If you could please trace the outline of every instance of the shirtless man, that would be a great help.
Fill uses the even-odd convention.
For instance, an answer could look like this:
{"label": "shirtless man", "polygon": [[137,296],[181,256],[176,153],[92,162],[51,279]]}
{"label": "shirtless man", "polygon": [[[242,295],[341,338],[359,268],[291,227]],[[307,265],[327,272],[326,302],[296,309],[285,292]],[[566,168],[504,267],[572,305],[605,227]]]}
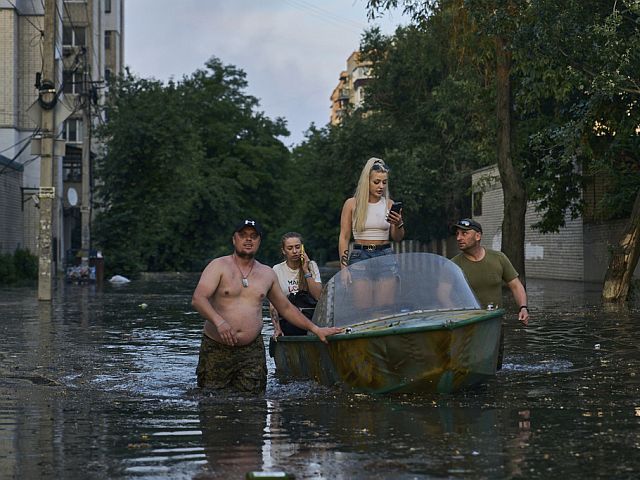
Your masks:
{"label": "shirtless man", "polygon": [[244,392],[259,393],[265,390],[267,373],[264,346],[261,334],[263,324],[262,307],[264,300],[268,299],[281,315],[293,324],[311,332],[327,343],[326,336],[341,332],[337,327],[320,328],[307,319],[284,295],[279,286],[275,272],[269,267],[256,261],[255,256],[259,248],[263,232],[259,223],[248,218],[236,226],[232,239],[234,250],[233,254],[213,259],[204,270],[192,298],[192,305],[205,319],[197,373],[198,386],[202,388],[219,389],[230,387]]}

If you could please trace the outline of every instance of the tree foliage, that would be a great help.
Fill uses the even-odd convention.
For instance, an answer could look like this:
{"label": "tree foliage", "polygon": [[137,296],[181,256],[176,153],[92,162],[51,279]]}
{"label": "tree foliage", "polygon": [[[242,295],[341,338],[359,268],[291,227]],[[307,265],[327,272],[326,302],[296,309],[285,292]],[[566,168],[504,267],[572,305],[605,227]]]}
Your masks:
{"label": "tree foliage", "polygon": [[[209,258],[228,252],[233,223],[248,216],[263,219],[267,227],[278,223],[283,216],[285,200],[279,192],[290,155],[277,137],[288,133],[282,120],[272,121],[256,110],[258,101],[244,92],[246,85],[245,74],[234,67],[224,65],[216,58],[211,58],[203,69],[182,80],[165,85],[157,81],[137,78],[127,72],[112,88],[106,110],[108,121],[100,131],[106,147],[97,169],[99,212],[96,220],[95,237],[109,260],[107,264],[125,274],[140,271],[180,270],[198,268]],[[263,255],[273,254],[266,245]]]}
{"label": "tree foliage", "polygon": [[528,22],[517,39],[518,71],[521,82],[518,94],[518,107],[526,116],[538,118],[539,128],[531,135],[526,163],[531,190],[531,197],[539,202],[537,209],[544,214],[537,227],[544,231],[555,231],[562,226],[567,212],[574,218],[582,213],[584,204],[583,187],[594,180],[605,180],[606,190],[596,205],[596,218],[603,219],[628,217],[640,187],[640,107],[640,81],[638,77],[640,66],[640,3],[632,1],[571,0],[561,4],[547,0],[531,3],[528,13]]}

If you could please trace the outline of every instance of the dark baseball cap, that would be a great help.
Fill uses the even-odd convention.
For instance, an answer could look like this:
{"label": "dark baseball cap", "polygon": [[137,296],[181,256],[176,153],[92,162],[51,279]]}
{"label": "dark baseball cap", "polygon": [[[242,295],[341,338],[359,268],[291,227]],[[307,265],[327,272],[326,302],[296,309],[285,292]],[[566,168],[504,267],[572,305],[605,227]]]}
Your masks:
{"label": "dark baseball cap", "polygon": [[452,232],[454,232],[458,229],[467,230],[473,230],[477,232],[482,233],[482,226],[477,222],[472,219],[465,218],[458,221],[452,228]]}
{"label": "dark baseball cap", "polygon": [[255,229],[258,234],[262,237],[263,235],[263,230],[261,225],[258,221],[251,219],[245,219],[236,224],[233,234],[236,233],[246,227],[251,227]]}

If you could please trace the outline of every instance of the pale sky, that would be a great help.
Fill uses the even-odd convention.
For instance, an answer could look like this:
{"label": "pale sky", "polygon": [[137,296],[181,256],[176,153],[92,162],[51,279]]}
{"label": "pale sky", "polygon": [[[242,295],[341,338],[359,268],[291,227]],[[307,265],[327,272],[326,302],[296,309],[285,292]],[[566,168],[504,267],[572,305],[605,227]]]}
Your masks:
{"label": "pale sky", "polygon": [[260,109],[271,118],[282,117],[286,119],[291,136],[282,140],[288,146],[299,143],[312,122],[321,128],[329,121],[331,92],[337,84],[339,73],[346,68],[346,59],[359,45],[363,30],[377,24],[387,34],[392,34],[398,24],[408,22],[399,11],[393,11],[369,24],[367,20],[365,0],[125,0],[125,64],[138,76],[165,81],[171,78],[178,80],[202,67],[211,56],[217,56],[225,64],[234,65],[247,73],[248,88],[246,92],[260,99]]}

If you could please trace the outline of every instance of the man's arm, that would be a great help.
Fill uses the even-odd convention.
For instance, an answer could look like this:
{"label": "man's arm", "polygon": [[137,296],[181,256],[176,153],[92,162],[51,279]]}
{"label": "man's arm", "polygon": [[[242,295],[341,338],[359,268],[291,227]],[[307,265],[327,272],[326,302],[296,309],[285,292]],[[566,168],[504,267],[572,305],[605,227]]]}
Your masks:
{"label": "man's arm", "polygon": [[272,322],[274,330],[274,337],[282,336],[284,334],[283,333],[280,326],[278,313],[274,306],[270,303],[269,302],[269,307],[270,315]]}
{"label": "man's arm", "polygon": [[201,277],[194,291],[191,304],[201,315],[205,320],[211,322],[215,327],[222,341],[226,344],[231,345],[235,345],[237,341],[235,333],[231,327],[217,312],[211,304],[210,299],[215,293],[219,285],[222,273],[222,262],[219,258],[209,263],[201,275]]}
{"label": "man's arm", "polygon": [[327,343],[326,336],[341,333],[343,329],[334,327],[319,327],[312,322],[301,313],[283,294],[276,281],[272,285],[267,295],[269,300],[277,310],[280,316],[284,318],[292,324],[309,331],[319,337],[322,342]]}
{"label": "man's arm", "polygon": [[521,307],[527,307],[527,295],[523,285],[517,277],[507,283],[507,285],[511,291],[514,299],[517,305],[520,309],[518,313],[518,318],[523,325],[528,326],[529,314],[528,308],[520,308]]}

